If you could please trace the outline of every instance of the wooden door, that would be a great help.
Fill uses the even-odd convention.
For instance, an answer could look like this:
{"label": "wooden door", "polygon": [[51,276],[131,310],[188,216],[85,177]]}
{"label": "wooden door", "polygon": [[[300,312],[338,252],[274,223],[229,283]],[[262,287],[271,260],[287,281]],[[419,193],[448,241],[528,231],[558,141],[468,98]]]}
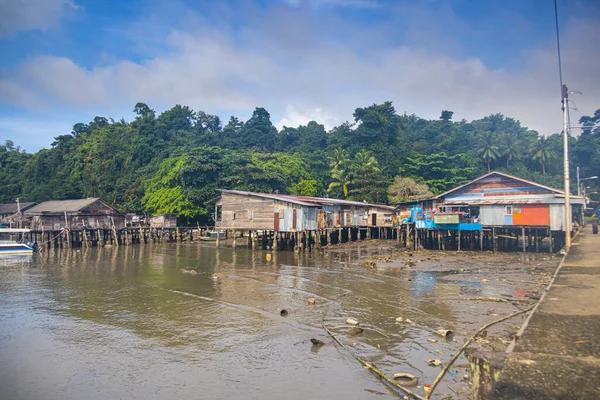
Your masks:
{"label": "wooden door", "polygon": [[274,230],[275,232],[279,232],[280,228],[280,223],[279,212],[275,212],[274,215]]}
{"label": "wooden door", "polygon": [[297,223],[297,210],[295,209],[293,209],[293,216],[292,225],[292,229],[296,229]]}
{"label": "wooden door", "polygon": [[378,214],[374,213],[372,215],[372,226],[377,226],[377,215]]}

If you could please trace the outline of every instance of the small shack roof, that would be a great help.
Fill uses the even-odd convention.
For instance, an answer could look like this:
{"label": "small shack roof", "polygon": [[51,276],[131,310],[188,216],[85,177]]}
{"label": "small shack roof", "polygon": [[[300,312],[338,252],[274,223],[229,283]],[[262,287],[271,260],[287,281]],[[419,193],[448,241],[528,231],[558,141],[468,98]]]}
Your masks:
{"label": "small shack roof", "polygon": [[99,201],[108,208],[115,209],[99,198],[87,198],[86,199],[58,200],[45,201],[33,207],[26,211],[26,214],[59,213],[68,212],[66,213],[78,212],[87,207]]}
{"label": "small shack roof", "polygon": [[542,188],[548,190],[557,194],[564,194],[564,192],[560,190],[518,177],[508,174],[497,171],[492,171],[462,185],[456,187],[448,191],[431,198],[432,199],[437,199],[445,197],[449,194],[472,184],[490,176],[495,175],[501,176],[519,181],[524,183]]}
{"label": "small shack roof", "polygon": [[[316,205],[308,202],[304,202],[294,198],[294,196],[275,194],[271,194],[251,192],[237,190],[233,190],[219,189],[220,192],[225,193],[238,194],[236,195],[257,197],[270,199],[278,201],[287,202],[304,206],[309,206],[314,207],[318,205]],[[218,198],[208,201],[211,202],[215,202]]]}
{"label": "small shack roof", "polygon": [[[252,196],[272,199],[278,201],[287,202],[304,206],[319,207],[325,205],[337,205],[360,206],[374,207],[388,209],[393,211],[395,207],[384,205],[374,204],[355,201],[328,198],[324,198],[305,196],[301,196],[282,194],[270,194],[232,190],[218,189],[223,193],[229,193],[248,196]],[[208,204],[216,202],[219,198],[208,200]]]}
{"label": "small shack roof", "polygon": [[[17,213],[17,204],[15,201],[14,203],[0,204],[0,214],[13,214]],[[20,207],[22,212],[30,208],[36,204],[35,202],[23,202],[25,203],[20,203]]]}

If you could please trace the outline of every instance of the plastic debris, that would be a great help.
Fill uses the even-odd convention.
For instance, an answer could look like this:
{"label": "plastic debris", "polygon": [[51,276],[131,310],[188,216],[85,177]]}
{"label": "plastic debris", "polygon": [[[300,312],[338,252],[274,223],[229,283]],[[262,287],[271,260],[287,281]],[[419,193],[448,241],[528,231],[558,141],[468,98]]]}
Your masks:
{"label": "plastic debris", "polygon": [[359,321],[355,319],[351,318],[349,318],[346,320],[346,324],[350,325],[354,325],[355,326],[359,325]]}
{"label": "plastic debris", "polygon": [[436,339],[430,338],[429,337],[428,342],[432,343],[436,343],[439,341]]}
{"label": "plastic debris", "polygon": [[413,321],[407,318],[406,320],[405,318],[405,322],[409,324],[412,324],[413,322]]}
{"label": "plastic debris", "polygon": [[401,323],[403,322],[403,318],[401,317],[399,317],[395,319],[395,321]]}
{"label": "plastic debris", "polygon": [[430,391],[431,387],[432,386],[428,384],[424,384],[423,386],[425,393],[428,393]]}
{"label": "plastic debris", "polygon": [[450,330],[440,329],[442,330],[438,330],[437,333],[438,335],[445,338],[449,338],[452,337],[453,333],[451,330]]}
{"label": "plastic debris", "polygon": [[470,378],[469,374],[465,374],[464,376],[463,374],[463,380],[465,381],[469,381],[470,379]]}
{"label": "plastic debris", "polygon": [[429,366],[434,366],[436,367],[442,365],[442,364],[441,360],[437,359],[431,359],[426,361]]}
{"label": "plastic debris", "polygon": [[316,303],[316,302],[315,298],[311,298],[313,297],[309,298],[308,299],[308,305],[315,305]]}

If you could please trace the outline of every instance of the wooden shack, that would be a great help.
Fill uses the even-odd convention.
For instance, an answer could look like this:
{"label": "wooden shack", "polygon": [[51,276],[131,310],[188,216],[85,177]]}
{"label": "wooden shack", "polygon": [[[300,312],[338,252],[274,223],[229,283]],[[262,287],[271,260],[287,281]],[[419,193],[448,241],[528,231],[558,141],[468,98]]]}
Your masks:
{"label": "wooden shack", "polygon": [[258,193],[234,190],[221,190],[221,196],[211,202],[215,204],[215,225],[217,229],[234,230],[259,230],[281,232],[312,231],[318,229],[318,208],[315,204],[303,201],[287,195]]}
{"label": "wooden shack", "polygon": [[177,227],[177,218],[176,214],[161,214],[154,216],[150,217],[150,225],[152,228],[173,229]]}
{"label": "wooden shack", "polygon": [[[493,171],[472,181],[437,196],[433,199],[437,212],[448,212],[461,213],[471,219],[477,220],[484,227],[546,227],[553,231],[565,231],[565,199],[563,191],[507,174]],[[583,197],[577,196],[571,196],[571,204],[574,220],[580,223],[581,209],[584,203]]]}
{"label": "wooden shack", "polygon": [[20,223],[18,213],[19,208],[22,213],[32,207],[37,203],[33,202],[25,202],[18,205],[15,201],[14,203],[0,204],[0,224],[8,226],[16,226]]}
{"label": "wooden shack", "polygon": [[55,201],[55,200],[43,202],[30,208],[24,212],[24,216],[30,220],[30,229],[40,231],[57,231],[67,227],[72,230],[85,228],[96,229],[112,229],[113,225],[118,229],[125,227],[125,220],[124,216],[118,213],[117,210],[104,201],[99,198],[88,198],[84,199],[63,200]]}

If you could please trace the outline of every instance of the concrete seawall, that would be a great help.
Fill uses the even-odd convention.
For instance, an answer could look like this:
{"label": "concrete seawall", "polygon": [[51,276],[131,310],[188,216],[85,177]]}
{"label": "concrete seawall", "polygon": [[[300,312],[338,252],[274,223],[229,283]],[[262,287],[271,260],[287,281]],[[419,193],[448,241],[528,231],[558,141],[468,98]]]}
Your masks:
{"label": "concrete seawall", "polygon": [[488,398],[496,400],[545,399],[600,399],[600,235],[592,235],[590,226],[586,226],[577,237],[552,286],[530,319],[523,333],[505,362],[503,369]]}

